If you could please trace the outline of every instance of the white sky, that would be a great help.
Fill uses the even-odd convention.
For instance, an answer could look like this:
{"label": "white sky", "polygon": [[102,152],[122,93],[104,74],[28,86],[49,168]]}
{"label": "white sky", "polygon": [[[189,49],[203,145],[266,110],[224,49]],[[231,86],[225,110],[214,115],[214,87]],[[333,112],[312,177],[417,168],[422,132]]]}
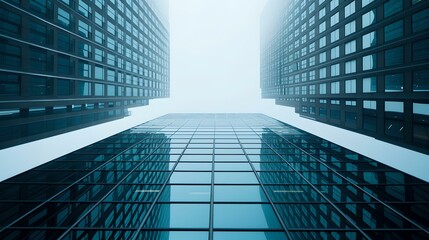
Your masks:
{"label": "white sky", "polygon": [[368,137],[299,117],[292,108],[274,105],[274,100],[262,100],[259,85],[259,28],[260,14],[267,0],[170,0],[171,82],[171,98],[151,101],[149,106],[134,109],[131,117],[30,143],[0,151],[0,181],[84,146],[164,114],[178,112],[259,112],[278,119],[370,157],[429,181],[429,176],[426,172],[429,167],[429,156],[381,142]]}

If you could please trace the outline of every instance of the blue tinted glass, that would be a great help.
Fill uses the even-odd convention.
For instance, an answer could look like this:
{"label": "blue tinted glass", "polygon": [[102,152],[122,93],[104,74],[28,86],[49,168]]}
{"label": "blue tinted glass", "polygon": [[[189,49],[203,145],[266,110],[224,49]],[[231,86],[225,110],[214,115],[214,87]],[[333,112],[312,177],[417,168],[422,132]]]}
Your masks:
{"label": "blue tinted glass", "polygon": [[151,228],[209,228],[209,214],[210,204],[157,204],[151,212],[149,218],[146,223],[144,227]]}
{"label": "blue tinted glass", "polygon": [[212,155],[183,155],[180,160],[181,161],[201,161],[203,162],[210,161],[211,163],[212,159]]}
{"label": "blue tinted glass", "polygon": [[214,191],[214,200],[217,201],[225,201],[225,202],[229,201],[236,202],[236,201],[241,202],[263,202],[268,201],[265,194],[260,186],[215,186]]}
{"label": "blue tinted glass", "polygon": [[214,232],[214,240],[286,240],[287,238],[284,232]]}
{"label": "blue tinted glass", "polygon": [[280,229],[281,227],[279,222],[270,204],[214,204],[214,228],[228,228],[257,229]]}
{"label": "blue tinted glass", "polygon": [[210,186],[180,185],[168,185],[164,190],[159,201],[165,201],[163,202],[173,201],[171,202],[178,201],[184,201],[197,202],[210,201]]}
{"label": "blue tinted glass", "polygon": [[207,240],[208,238],[208,232],[194,231],[184,232],[186,231],[143,231],[139,233],[139,235],[138,239],[153,240]]}
{"label": "blue tinted glass", "polygon": [[211,182],[211,172],[174,172],[171,177],[169,182],[172,183],[195,183],[210,184]]}
{"label": "blue tinted glass", "polygon": [[243,161],[247,162],[247,159],[245,155],[215,155],[215,161],[220,162],[230,162],[239,161]]}
{"label": "blue tinted glass", "polygon": [[227,183],[234,184],[257,184],[258,182],[257,178],[253,172],[215,172],[215,183],[218,184],[229,184]]}
{"label": "blue tinted glass", "polygon": [[212,163],[179,163],[176,168],[175,170],[185,170],[194,171],[192,170],[199,171],[207,171],[205,170],[211,171],[212,169]]}
{"label": "blue tinted glass", "polygon": [[249,163],[216,163],[215,166],[215,170],[218,171],[252,171],[252,169]]}

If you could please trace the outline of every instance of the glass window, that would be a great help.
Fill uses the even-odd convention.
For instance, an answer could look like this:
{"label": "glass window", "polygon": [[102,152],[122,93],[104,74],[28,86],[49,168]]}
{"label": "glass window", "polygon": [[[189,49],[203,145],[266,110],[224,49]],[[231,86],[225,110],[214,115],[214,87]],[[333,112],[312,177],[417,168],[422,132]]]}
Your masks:
{"label": "glass window", "polygon": [[59,79],[56,80],[57,86],[57,95],[60,96],[64,96],[73,95],[74,93],[74,81]]}
{"label": "glass window", "polygon": [[415,14],[413,14],[412,19],[412,25],[413,31],[414,33],[419,32],[425,30],[429,28],[429,8],[426,8],[426,9]]}
{"label": "glass window", "polygon": [[345,83],[345,93],[356,93],[356,80],[354,79],[352,80],[346,80]]}
{"label": "glass window", "polygon": [[20,78],[18,74],[16,74],[2,73],[4,72],[0,73],[0,96],[19,96],[20,94]]}
{"label": "glass window", "polygon": [[96,83],[95,86],[95,96],[104,96],[104,84],[100,84]]}
{"label": "glass window", "polygon": [[323,18],[326,14],[326,8],[321,8],[323,9],[319,10],[319,19]]}
{"label": "glass window", "polygon": [[91,72],[91,65],[87,62],[83,61],[79,61],[78,74],[79,77],[84,77],[88,78],[92,77]]}
{"label": "glass window", "polygon": [[385,92],[403,92],[403,74],[392,74],[390,75],[386,75],[385,78]]}
{"label": "glass window", "polygon": [[374,101],[364,100],[363,103],[363,107],[366,109],[371,109],[376,110],[376,101]]}
{"label": "glass window", "polygon": [[387,67],[391,66],[398,65],[402,64],[404,59],[403,50],[403,46],[391,49],[385,51],[385,56],[384,62],[385,60],[385,66]]}
{"label": "glass window", "polygon": [[355,13],[355,1],[352,1],[350,4],[346,5],[345,10],[345,14],[344,18],[346,18],[354,13]]}
{"label": "glass window", "polygon": [[364,28],[374,23],[375,23],[375,19],[376,19],[375,17],[376,13],[375,9],[373,10],[372,10],[362,15],[362,28]]}
{"label": "glass window", "polygon": [[59,25],[68,29],[71,29],[72,27],[71,23],[73,22],[71,15],[65,10],[61,8],[58,8],[58,15],[57,20],[58,18],[58,23]]}
{"label": "glass window", "polygon": [[210,200],[211,186],[207,185],[167,185],[163,191],[160,197],[159,201],[162,202],[209,202]]}
{"label": "glass window", "polygon": [[[147,221],[144,227],[151,228],[209,228],[209,220],[210,204],[156,204],[151,212]],[[164,218],[168,215],[168,220]]]}
{"label": "glass window", "polygon": [[241,184],[257,184],[258,182],[257,178],[253,172],[215,172],[215,183],[218,184],[226,184],[230,183]]}
{"label": "glass window", "polygon": [[77,91],[78,96],[90,96],[91,94],[91,83],[87,82],[83,82],[79,81],[78,84],[78,89],[77,87],[78,93]]}
{"label": "glass window", "polygon": [[319,85],[319,94],[326,94],[326,83],[323,83]]}
{"label": "glass window", "polygon": [[374,69],[376,68],[376,55],[374,54],[370,55],[368,55],[363,57],[362,59],[363,67],[363,71]]}
{"label": "glass window", "polygon": [[420,71],[417,71],[413,72],[413,91],[429,91],[429,70],[424,70]]}
{"label": "glass window", "polygon": [[0,22],[2,23],[0,26],[0,31],[5,32],[9,34],[15,35],[19,35],[21,32],[21,27],[22,25],[21,20],[21,16],[1,8],[0,11]]}
{"label": "glass window", "polygon": [[326,37],[325,36],[319,39],[319,48],[321,48],[325,46],[326,46]]}
{"label": "glass window", "polygon": [[349,54],[356,52],[356,40],[352,40],[354,41],[347,42],[345,45],[345,53],[346,55]]}
{"label": "glass window", "polygon": [[332,15],[330,19],[331,25],[331,27],[335,25],[339,22],[339,12],[335,13],[337,14]]}
{"label": "glass window", "polygon": [[21,53],[21,47],[9,44],[9,41],[4,41],[0,38],[0,43],[2,47],[0,49],[0,55],[2,59],[1,62],[2,65],[7,67],[10,68],[21,68],[21,58],[22,60]]}
{"label": "glass window", "polygon": [[330,36],[331,36],[331,43],[335,42],[335,41],[339,40],[339,29],[337,29],[333,31]]}
{"label": "glass window", "polygon": [[332,48],[331,51],[331,59],[334,59],[339,57],[339,46]]}
{"label": "glass window", "polygon": [[339,4],[339,0],[331,0],[330,5],[330,11],[331,11],[336,8]]}
{"label": "glass window", "polygon": [[362,8],[374,1],[375,0],[362,0]]}
{"label": "glass window", "polygon": [[319,25],[319,33],[321,33],[325,31],[326,29],[326,22],[325,21],[320,24]]}
{"label": "glass window", "polygon": [[268,201],[265,194],[260,186],[230,186],[216,185],[214,188],[214,201],[221,202],[266,202]]}
{"label": "glass window", "polygon": [[336,81],[338,82],[332,82],[331,85],[331,94],[339,94],[340,92],[340,82]]}
{"label": "glass window", "polygon": [[366,77],[368,78],[363,78],[363,93],[372,93],[377,92],[377,84],[376,77]]}
{"label": "glass window", "polygon": [[326,61],[326,52],[323,52],[319,54],[319,63],[322,63]]}
{"label": "glass window", "polygon": [[335,65],[331,65],[331,76],[336,76],[340,75],[340,64],[333,64]]}
{"label": "glass window", "polygon": [[30,96],[45,96],[52,95],[53,93],[53,79],[51,78],[42,77],[34,76],[30,76],[29,84]]}
{"label": "glass window", "polygon": [[355,73],[356,71],[356,60],[352,60],[345,63],[345,72],[346,74]]}
{"label": "glass window", "polygon": [[183,184],[190,183],[209,184],[211,183],[211,172],[174,172],[171,177],[169,182],[173,184],[179,184],[177,183]]}
{"label": "glass window", "polygon": [[96,65],[95,68],[95,73],[94,75],[95,79],[100,80],[104,80],[104,68],[101,66]]}
{"label": "glass window", "polygon": [[389,25],[385,26],[384,30],[385,40],[384,38],[385,42],[386,42],[394,40],[403,36],[403,20],[400,20],[396,22]]}
{"label": "glass window", "polygon": [[376,41],[376,32],[374,31],[372,32],[371,32],[362,36],[362,49],[370,48],[371,47],[376,46],[377,42]]}
{"label": "glass window", "polygon": [[326,78],[326,68],[323,68],[319,69],[319,78],[322,78],[320,79],[325,78]]}
{"label": "glass window", "polygon": [[86,38],[90,38],[91,34],[91,26],[90,26],[86,23],[80,20],[79,19],[78,26],[78,31],[79,35],[80,35]]}
{"label": "glass window", "polygon": [[[285,240],[287,239],[284,232],[263,232],[259,231],[245,232],[242,231],[238,232],[234,232],[230,231],[226,232],[221,232],[215,231],[214,234],[214,240],[267,240]],[[192,238],[187,238],[190,239]]]}
{"label": "glass window", "polygon": [[402,9],[403,1],[401,0],[390,0],[384,3],[384,18],[386,18],[392,15],[401,11]]}
{"label": "glass window", "polygon": [[90,20],[91,8],[85,1],[81,0],[79,0],[78,10],[79,12],[80,13],[87,18],[89,18]]}
{"label": "glass window", "polygon": [[270,204],[214,204],[214,228],[231,228],[254,229],[280,229],[281,227],[277,218]]}
{"label": "glass window", "polygon": [[351,22],[346,24],[345,27],[345,36],[347,36],[355,32],[356,30],[356,22],[355,20]]}
{"label": "glass window", "polygon": [[412,57],[414,62],[419,61],[428,61],[429,59],[429,39],[424,39],[424,40],[417,42],[413,43],[413,50]]}

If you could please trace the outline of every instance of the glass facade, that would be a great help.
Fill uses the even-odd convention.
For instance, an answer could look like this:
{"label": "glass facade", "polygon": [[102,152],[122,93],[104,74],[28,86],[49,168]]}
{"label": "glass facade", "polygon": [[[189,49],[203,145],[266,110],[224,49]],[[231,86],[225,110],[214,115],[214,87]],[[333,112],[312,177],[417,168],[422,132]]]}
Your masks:
{"label": "glass facade", "polygon": [[130,0],[126,1],[114,0],[0,0],[0,148],[12,146],[127,116],[129,107],[148,105],[150,99],[169,97],[169,43],[168,4],[163,0]]}
{"label": "glass facade", "polygon": [[[360,133],[428,154],[429,144],[429,124],[415,126],[414,117],[429,123],[429,115],[425,114],[414,116],[413,104],[428,104],[428,89],[425,83],[429,77],[426,70],[429,69],[429,1],[401,0],[380,1],[366,0],[301,0],[279,1],[270,0],[262,14],[261,41],[261,88],[263,97],[276,99],[276,104],[295,107],[296,112],[305,117]],[[384,107],[386,101],[398,101],[404,104],[403,118],[397,120],[402,122],[400,128],[384,127],[392,124]],[[375,119],[367,119],[364,101],[377,101],[377,106]],[[349,80],[355,80],[354,90],[350,91]],[[355,117],[351,125],[348,117],[349,113],[354,113]],[[331,99],[340,101],[338,105],[329,104]],[[356,101],[354,106],[347,105],[347,101]],[[328,104],[320,104],[324,100]]]}
{"label": "glass facade", "polygon": [[[78,239],[223,240],[350,239],[429,239],[428,222],[429,184],[413,177],[320,138],[261,114],[169,114],[110,137],[6,180],[0,183],[0,239]],[[393,102],[388,107],[393,111],[399,107]]]}

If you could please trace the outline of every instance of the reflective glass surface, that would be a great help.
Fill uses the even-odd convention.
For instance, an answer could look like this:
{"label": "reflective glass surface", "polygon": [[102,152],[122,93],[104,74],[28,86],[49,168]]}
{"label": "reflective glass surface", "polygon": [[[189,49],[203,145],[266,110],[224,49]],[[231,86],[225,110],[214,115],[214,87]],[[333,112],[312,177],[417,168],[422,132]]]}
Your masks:
{"label": "reflective glass surface", "polygon": [[[263,115],[255,114],[171,114],[151,121],[81,149],[0,183],[0,239],[56,239],[63,235],[66,239],[120,239],[165,240],[190,239],[219,240],[350,239],[427,239],[429,191],[429,184],[344,148]],[[187,154],[186,149],[211,149],[209,154]],[[221,147],[222,153],[215,153],[216,146]],[[239,149],[236,151],[226,153],[225,149]]]}

